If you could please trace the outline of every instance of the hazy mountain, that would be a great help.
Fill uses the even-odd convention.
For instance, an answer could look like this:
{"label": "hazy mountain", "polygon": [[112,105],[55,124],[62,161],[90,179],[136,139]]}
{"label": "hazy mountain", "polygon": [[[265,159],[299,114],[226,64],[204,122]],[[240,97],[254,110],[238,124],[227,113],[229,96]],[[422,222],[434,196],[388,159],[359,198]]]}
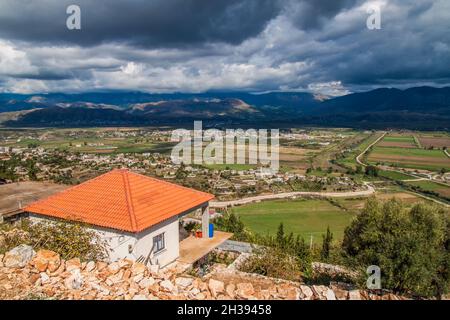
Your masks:
{"label": "hazy mountain", "polygon": [[152,94],[136,92],[116,92],[72,94],[23,95],[0,94],[0,113],[13,111],[39,109],[2,123],[8,126],[61,126],[92,125],[142,125],[163,123],[167,124],[203,120],[226,122],[247,123],[260,126],[275,122],[290,125],[299,125],[303,124],[329,126],[339,126],[369,128],[390,128],[433,129],[448,130],[450,126],[450,87],[444,88],[419,87],[405,90],[383,88],[365,92],[352,94],[327,100],[308,93],[287,93],[279,92],[256,94],[238,92],[187,94],[180,93],[170,94]]}

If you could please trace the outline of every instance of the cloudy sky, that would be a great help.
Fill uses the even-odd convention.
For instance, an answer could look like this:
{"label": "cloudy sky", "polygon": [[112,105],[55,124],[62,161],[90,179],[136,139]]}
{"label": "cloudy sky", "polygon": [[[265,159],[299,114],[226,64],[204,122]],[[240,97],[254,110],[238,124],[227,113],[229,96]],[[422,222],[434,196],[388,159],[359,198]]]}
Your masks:
{"label": "cloudy sky", "polygon": [[[450,0],[442,0],[186,0],[0,0],[0,91],[22,93],[49,92],[74,92],[104,90],[138,90],[150,92],[191,92],[236,90],[256,92],[271,91],[308,91],[334,96],[357,91],[386,86],[402,88],[419,85],[450,86]],[[67,7],[76,3],[81,9],[81,30],[70,30],[66,27]],[[366,10],[374,5],[381,7],[381,30],[369,30],[366,25],[369,14]]]}

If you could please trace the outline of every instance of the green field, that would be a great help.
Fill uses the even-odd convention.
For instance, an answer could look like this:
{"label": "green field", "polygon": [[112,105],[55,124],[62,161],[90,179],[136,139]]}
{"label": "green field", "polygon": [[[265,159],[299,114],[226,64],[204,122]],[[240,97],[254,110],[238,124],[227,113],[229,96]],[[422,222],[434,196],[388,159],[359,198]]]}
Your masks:
{"label": "green field", "polygon": [[299,200],[278,200],[261,202],[233,208],[232,211],[239,215],[246,226],[254,232],[262,234],[276,234],[279,224],[283,222],[286,232],[292,232],[296,235],[300,235],[309,241],[312,234],[313,241],[318,243],[322,242],[321,237],[329,226],[334,235],[335,240],[342,240],[344,229],[348,226],[354,214],[333,205],[325,200],[311,200],[301,199]]}
{"label": "green field", "polygon": [[[132,138],[120,139],[84,138],[80,139],[66,138],[68,139],[58,139],[46,141],[41,141],[33,139],[24,139],[14,145],[21,147],[27,147],[30,143],[46,149],[53,149],[68,150],[74,152],[107,154],[122,153],[142,153],[149,152],[154,153],[169,154],[175,144],[170,142],[158,142],[160,141],[144,142],[141,141],[137,142]],[[94,146],[89,146],[89,144],[103,144],[101,145]]]}
{"label": "green field", "polygon": [[406,180],[414,179],[416,178],[410,175],[404,174],[400,172],[394,171],[380,170],[379,172],[379,176],[394,180],[401,180],[399,181]]}
{"label": "green field", "polygon": [[356,168],[357,164],[356,161],[356,157],[362,152],[371,144],[377,140],[380,137],[381,133],[374,133],[370,135],[367,135],[363,141],[349,153],[346,156],[346,157],[338,160],[337,163],[347,168],[357,169]]}
{"label": "green field", "polygon": [[407,182],[408,185],[416,186],[419,187],[424,190],[432,191],[436,192],[440,195],[445,197],[450,198],[450,186],[444,185],[446,184],[441,184],[430,181],[419,181],[415,182]]}
{"label": "green field", "polygon": [[385,136],[382,141],[392,142],[396,142],[409,143],[414,144],[415,142],[414,138],[411,136]]}
{"label": "green field", "polygon": [[407,148],[385,147],[376,146],[370,153],[368,158],[369,164],[378,164],[378,163],[407,168],[418,169],[423,169],[431,171],[438,171],[443,168],[450,169],[450,160],[442,150],[431,150],[415,148]]}

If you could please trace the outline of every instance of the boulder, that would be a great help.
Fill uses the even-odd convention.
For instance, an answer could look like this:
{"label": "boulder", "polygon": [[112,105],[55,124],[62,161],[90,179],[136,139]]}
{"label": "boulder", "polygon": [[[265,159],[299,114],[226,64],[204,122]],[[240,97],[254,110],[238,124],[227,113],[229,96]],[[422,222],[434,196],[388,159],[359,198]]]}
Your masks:
{"label": "boulder", "polygon": [[110,264],[109,264],[107,268],[107,269],[110,273],[114,275],[114,274],[118,273],[121,268],[120,269],[119,263],[115,262]]}
{"label": "boulder", "polygon": [[210,279],[208,283],[208,287],[213,297],[218,297],[216,296],[220,293],[223,293],[225,288],[224,287],[224,283],[221,281],[216,280],[214,279]]}
{"label": "boulder", "polygon": [[56,271],[59,267],[61,263],[60,255],[53,251],[47,250],[43,249],[45,250],[39,250],[34,258],[33,257],[32,263],[36,269],[40,272],[44,272],[47,270],[51,273]]}
{"label": "boulder", "polygon": [[139,287],[142,289],[147,289],[155,283],[155,281],[151,276],[150,278],[146,278],[142,279],[139,283]]}
{"label": "boulder", "polygon": [[82,277],[80,269],[73,269],[70,271],[71,275],[65,279],[64,283],[67,289],[73,289],[77,290],[80,289],[83,283],[83,277]]}
{"label": "boulder", "polygon": [[235,285],[231,283],[226,286],[225,290],[229,297],[230,296],[232,298],[236,297],[235,296],[235,291],[236,287]]}
{"label": "boulder", "polygon": [[305,300],[312,300],[314,298],[314,294],[312,290],[309,286],[304,285],[300,285],[300,290],[302,294],[302,299]]}
{"label": "boulder", "polygon": [[145,276],[141,273],[142,274],[139,274],[133,277],[133,281],[136,283],[139,283],[144,277]]}
{"label": "boulder", "polygon": [[350,290],[348,294],[349,300],[362,300],[362,298],[359,290]]}
{"label": "boulder", "polygon": [[192,285],[193,281],[193,279],[191,278],[183,277],[179,277],[175,279],[175,284],[179,287],[183,289],[184,289]]}
{"label": "boulder", "polygon": [[132,261],[128,259],[120,259],[118,262],[119,267],[122,268],[128,268],[132,266],[133,265],[133,261]]}
{"label": "boulder", "polygon": [[241,298],[244,299],[252,299],[255,292],[252,284],[250,283],[238,283],[236,286],[236,295]]}
{"label": "boulder", "polygon": [[102,261],[98,261],[97,263],[96,261],[96,268],[98,272],[99,270],[99,272],[105,269],[108,265],[107,263]]}
{"label": "boulder", "polygon": [[96,263],[94,261],[90,261],[86,264],[85,271],[89,272],[93,271],[96,267]]}
{"label": "boulder", "polygon": [[46,274],[48,273],[42,272],[40,274],[41,284],[45,284],[49,282],[50,281],[50,277]]}
{"label": "boulder", "polygon": [[77,269],[81,269],[81,262],[79,258],[72,258],[74,259],[67,260],[65,264],[66,268],[66,271],[70,272]]}
{"label": "boulder", "polygon": [[348,296],[348,291],[344,290],[340,288],[333,288],[334,293],[337,300],[347,300]]}
{"label": "boulder", "polygon": [[14,248],[6,253],[3,259],[4,266],[8,268],[22,268],[26,266],[33,258],[36,254],[32,247],[28,245],[23,244]]}
{"label": "boulder", "polygon": [[168,292],[172,292],[174,290],[174,286],[172,282],[169,280],[165,280],[160,283],[160,287],[165,291]]}
{"label": "boulder", "polygon": [[159,269],[159,265],[150,265],[149,269],[153,276],[154,275],[158,275],[160,267]]}
{"label": "boulder", "polygon": [[326,300],[336,300],[336,297],[334,291],[332,289],[328,289],[326,292]]}
{"label": "boulder", "polygon": [[137,262],[135,262],[131,267],[131,271],[133,275],[145,274],[144,273],[146,269],[146,266],[144,264]]}

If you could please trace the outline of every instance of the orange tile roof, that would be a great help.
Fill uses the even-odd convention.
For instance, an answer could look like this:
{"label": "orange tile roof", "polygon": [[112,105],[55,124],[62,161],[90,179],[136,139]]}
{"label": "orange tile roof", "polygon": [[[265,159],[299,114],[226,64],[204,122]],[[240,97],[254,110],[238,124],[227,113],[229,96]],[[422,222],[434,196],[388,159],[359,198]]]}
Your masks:
{"label": "orange tile roof", "polygon": [[118,169],[102,175],[56,194],[28,205],[23,209],[28,212],[69,220],[80,220],[86,223],[98,226],[132,232],[139,232],[167,219],[192,209],[213,199],[213,195],[131,172],[123,169]]}

